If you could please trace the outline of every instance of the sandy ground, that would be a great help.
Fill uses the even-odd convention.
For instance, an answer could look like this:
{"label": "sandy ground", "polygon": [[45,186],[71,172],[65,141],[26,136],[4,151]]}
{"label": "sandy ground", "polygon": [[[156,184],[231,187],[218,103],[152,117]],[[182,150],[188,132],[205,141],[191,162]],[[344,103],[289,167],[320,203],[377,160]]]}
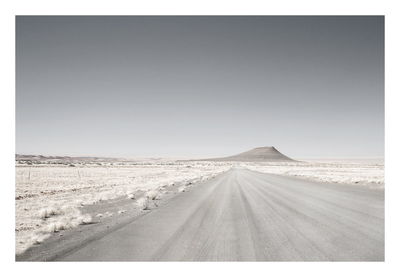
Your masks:
{"label": "sandy ground", "polygon": [[[90,232],[95,228],[89,225],[68,231],[71,237],[79,238],[79,243],[70,243],[67,248],[54,247],[47,242],[40,246],[29,250],[16,260],[103,261],[384,261],[384,191],[336,184],[325,184],[256,172],[245,169],[235,168],[213,179],[194,186],[186,192],[177,194],[172,193],[158,207],[142,214],[128,215],[106,228],[96,227],[98,231]],[[53,239],[53,245],[60,245],[57,239]],[[90,231],[80,230],[85,228]]]}
{"label": "sandy ground", "polygon": [[268,173],[294,177],[308,180],[326,183],[334,183],[350,185],[363,186],[373,189],[384,189],[384,165],[383,161],[359,160],[360,161],[350,160],[330,161],[327,160],[323,161],[301,162],[263,163],[259,162],[251,163],[241,163],[240,166],[251,170],[264,173]]}
{"label": "sandy ground", "polygon": [[[90,207],[94,204],[125,198],[135,198],[130,203],[128,210],[135,205],[135,200],[139,201],[139,195],[145,192],[156,194],[158,198],[164,198],[164,192],[173,186],[182,186],[208,179],[230,168],[230,166],[207,162],[195,162],[181,163],[175,162],[136,164],[132,164],[128,162],[121,165],[93,164],[77,164],[73,166],[46,164],[25,165],[17,164],[16,169],[16,187],[15,198],[16,220],[15,224],[16,246],[16,252],[20,254],[33,245],[40,243],[54,232],[58,232],[65,229],[75,228],[82,224],[86,224],[92,221],[98,222],[97,213],[89,215],[84,207]],[[99,213],[105,214],[106,218],[110,217],[110,213],[117,215],[118,211],[126,209],[122,207],[116,211],[100,209]]]}

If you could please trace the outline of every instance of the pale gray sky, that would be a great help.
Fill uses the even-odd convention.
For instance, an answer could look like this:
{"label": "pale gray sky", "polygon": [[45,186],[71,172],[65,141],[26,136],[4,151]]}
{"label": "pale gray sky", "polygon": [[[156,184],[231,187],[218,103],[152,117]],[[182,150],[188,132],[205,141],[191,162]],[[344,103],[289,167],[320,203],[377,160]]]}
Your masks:
{"label": "pale gray sky", "polygon": [[289,157],[361,157],[384,156],[384,17],[379,17],[113,17],[16,17],[16,153],[23,154],[114,156],[167,156],[204,157],[235,154],[255,147],[273,145]]}

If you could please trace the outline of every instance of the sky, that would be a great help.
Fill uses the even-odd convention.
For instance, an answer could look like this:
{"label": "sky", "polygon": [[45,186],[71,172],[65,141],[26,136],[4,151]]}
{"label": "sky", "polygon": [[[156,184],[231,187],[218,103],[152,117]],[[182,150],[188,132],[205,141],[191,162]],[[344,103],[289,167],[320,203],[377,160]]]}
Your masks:
{"label": "sky", "polygon": [[274,146],[284,154],[294,158],[309,157],[384,157],[384,16],[330,17],[281,17],[277,16],[237,17],[151,17],[141,16],[119,17],[66,17],[16,16],[16,154],[128,157],[213,157],[236,154],[259,146]]}

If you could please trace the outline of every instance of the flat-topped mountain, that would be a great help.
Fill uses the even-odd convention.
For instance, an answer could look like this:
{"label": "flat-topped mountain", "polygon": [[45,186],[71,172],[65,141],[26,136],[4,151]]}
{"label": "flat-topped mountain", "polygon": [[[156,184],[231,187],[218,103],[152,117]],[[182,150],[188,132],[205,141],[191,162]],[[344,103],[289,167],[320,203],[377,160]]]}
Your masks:
{"label": "flat-topped mountain", "polygon": [[291,161],[295,161],[279,152],[276,148],[272,146],[273,147],[260,147],[235,155],[226,157],[218,158],[204,159],[210,161],[231,161],[252,162],[272,162]]}

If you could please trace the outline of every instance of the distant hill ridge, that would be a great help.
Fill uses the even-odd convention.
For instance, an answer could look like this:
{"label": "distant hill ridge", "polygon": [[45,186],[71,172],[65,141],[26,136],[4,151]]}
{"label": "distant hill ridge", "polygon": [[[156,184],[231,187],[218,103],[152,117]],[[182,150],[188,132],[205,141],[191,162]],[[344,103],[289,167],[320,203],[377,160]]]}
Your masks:
{"label": "distant hill ridge", "polygon": [[203,159],[203,161],[230,161],[253,162],[267,162],[296,161],[278,151],[275,147],[271,146],[272,147],[258,147],[253,149],[236,155],[225,157],[219,158]]}
{"label": "distant hill ridge", "polygon": [[74,162],[75,161],[114,161],[123,160],[121,159],[114,158],[98,157],[81,157],[61,156],[54,156],[34,155],[28,155],[16,154],[15,156],[15,160],[18,161],[43,161],[47,160],[64,161]]}
{"label": "distant hill ridge", "polygon": [[[236,155],[225,157],[204,159],[190,160],[180,160],[183,161],[227,161],[250,162],[285,162],[296,161],[278,151],[275,147],[271,146],[272,147],[258,147],[253,149]],[[58,156],[29,155],[24,155],[16,154],[15,157],[16,161],[27,162],[55,162],[68,163],[91,162],[117,162],[134,161],[131,159],[117,158],[95,157],[80,157]],[[155,159],[147,159],[150,160],[159,160],[154,158]]]}

